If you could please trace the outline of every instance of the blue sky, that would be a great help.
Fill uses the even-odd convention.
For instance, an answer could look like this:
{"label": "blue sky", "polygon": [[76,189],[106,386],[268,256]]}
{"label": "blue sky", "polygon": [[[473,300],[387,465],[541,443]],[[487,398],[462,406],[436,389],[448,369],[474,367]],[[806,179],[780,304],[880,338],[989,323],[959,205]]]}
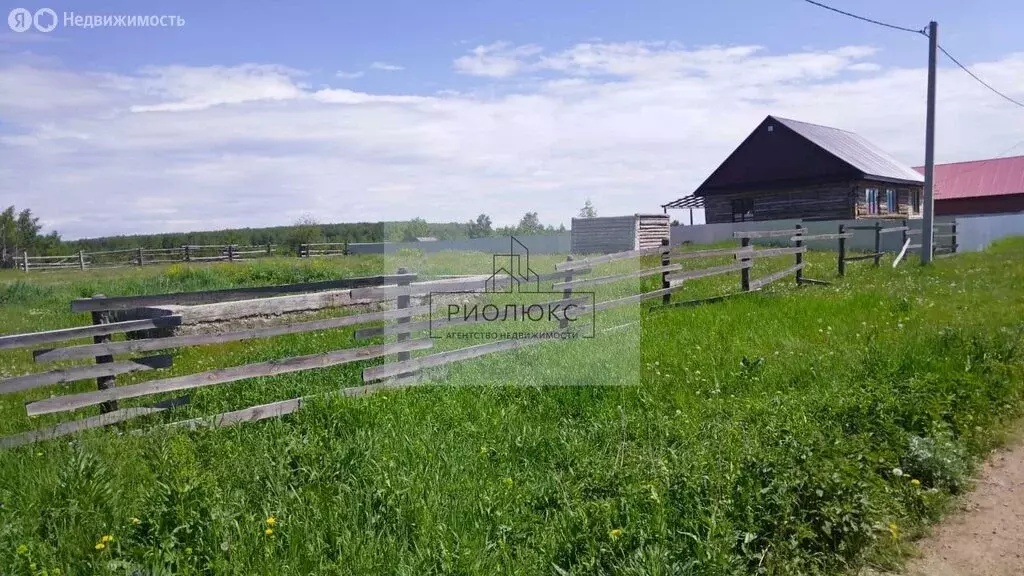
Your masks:
{"label": "blue sky", "polygon": [[[910,165],[922,161],[925,38],[855,21],[796,0],[699,2],[493,2],[306,2],[297,7],[270,1],[174,2],[111,2],[4,2],[2,15],[17,7],[92,15],[179,15],[184,27],[57,29],[46,34],[0,31],[0,126],[0,202],[29,206],[67,236],[289,223],[307,213],[325,221],[397,219],[466,220],[486,211],[496,223],[513,223],[527,210],[539,211],[543,223],[567,223],[587,196],[603,215],[645,212],[692,190],[767,113],[857,130]],[[831,5],[900,25],[922,29],[931,18],[940,22],[940,44],[1010,95],[1024,96],[1024,45],[1020,43],[1021,2],[898,2],[834,0]],[[1024,111],[999,100],[941,61],[938,161],[956,161],[998,154],[1024,137]],[[97,194],[121,205],[130,217],[106,223],[94,213]],[[26,185],[24,173],[44,172]]]}

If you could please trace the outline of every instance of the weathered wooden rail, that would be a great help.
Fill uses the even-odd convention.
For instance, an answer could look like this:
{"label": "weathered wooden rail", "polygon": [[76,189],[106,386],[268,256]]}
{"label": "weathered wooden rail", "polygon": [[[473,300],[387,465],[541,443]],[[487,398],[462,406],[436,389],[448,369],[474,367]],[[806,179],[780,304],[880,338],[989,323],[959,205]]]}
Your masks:
{"label": "weathered wooden rail", "polygon": [[74,254],[55,256],[33,256],[24,251],[19,260],[19,269],[25,272],[32,270],[36,271],[101,268],[151,265],[190,262],[238,262],[276,255],[278,249],[277,245],[243,246],[231,244],[229,245],[186,245],[170,248],[137,248],[90,252],[80,251]]}
{"label": "weathered wooden rail", "polygon": [[[851,256],[847,254],[845,243],[840,240],[838,260],[839,276],[845,275],[846,263],[871,260],[875,267],[879,266],[881,258],[887,254],[882,248],[882,235],[900,232],[902,249],[894,257],[893,268],[899,264],[908,250],[921,249],[921,244],[909,242],[909,237],[921,235],[921,229],[911,229],[908,221],[904,219],[899,226],[887,226],[883,227],[881,222],[877,221],[872,225],[865,225],[839,226],[841,234],[845,230],[874,232],[874,249],[870,253]],[[956,221],[950,222],[934,223],[933,228],[933,239],[950,239],[947,244],[934,246],[936,255],[948,256],[956,252],[958,246],[956,240]],[[948,228],[952,231],[947,234],[936,233],[941,228]]]}
{"label": "weathered wooden rail", "polygon": [[298,257],[303,258],[331,256],[343,256],[349,254],[349,244],[347,241],[338,243],[312,243],[300,244]]}
{"label": "weathered wooden rail", "polygon": [[[97,389],[36,399],[26,403],[26,414],[33,417],[99,407],[101,413],[1,439],[0,447],[12,447],[172,410],[189,402],[186,396],[141,406],[118,407],[118,403],[157,395],[195,391],[207,387],[374,359],[385,359],[385,363],[364,367],[361,383],[341,384],[333,394],[356,396],[412,385],[422,380],[422,371],[580,334],[572,320],[660,297],[662,306],[692,305],[757,291],[792,274],[797,284],[821,282],[802,278],[805,231],[799,226],[792,230],[743,232],[740,247],[692,251],[667,245],[575,260],[571,258],[556,265],[554,271],[529,280],[546,283],[557,297],[522,308],[523,314],[534,307],[567,311],[557,322],[556,337],[517,337],[434,352],[434,330],[451,330],[498,319],[496,305],[494,318],[488,318],[486,305],[482,316],[431,317],[432,306],[412,302],[428,295],[496,292],[501,295],[510,280],[484,276],[417,282],[416,274],[400,269],[396,274],[289,285],[161,295],[97,297],[72,301],[72,311],[92,313],[94,325],[0,337],[0,349],[30,348],[38,364],[93,359],[92,363],[63,366],[0,381],[0,396],[95,378]],[[370,300],[377,309],[335,317],[215,333],[169,335],[159,330],[180,323],[178,315],[139,320],[111,321],[111,314],[167,304],[201,306],[218,301],[258,306],[268,298],[340,289],[347,290],[351,300]],[[158,370],[172,366],[175,349],[353,327],[355,339],[386,338],[385,342],[142,381],[136,384],[116,386],[117,375]],[[170,423],[173,427],[224,426],[285,415],[301,408],[312,397],[306,396]],[[739,291],[700,300],[672,302],[672,296],[697,279],[739,273]],[[661,276],[660,288],[597,302],[594,293],[575,290]],[[758,260],[794,256],[795,264],[755,279],[749,277]],[[639,260],[642,269],[587,277],[598,267],[627,260]],[[795,246],[759,248],[750,245],[750,238],[788,238]],[[700,260],[732,258],[732,263],[708,265]],[[117,334],[144,336],[136,339],[112,340]],[[134,356],[155,351],[169,351],[157,356]],[[82,344],[81,339],[92,337],[94,342]],[[508,304],[501,321],[508,321]],[[579,315],[568,317],[570,307]],[[62,346],[38,348],[58,342]]]}

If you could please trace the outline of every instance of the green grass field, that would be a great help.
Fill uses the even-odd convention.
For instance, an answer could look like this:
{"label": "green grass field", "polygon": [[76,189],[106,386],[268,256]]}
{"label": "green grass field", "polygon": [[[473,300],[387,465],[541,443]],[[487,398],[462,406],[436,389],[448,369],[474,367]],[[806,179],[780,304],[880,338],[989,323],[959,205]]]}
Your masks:
{"label": "green grass field", "polygon": [[[898,269],[850,263],[846,279],[835,279],[835,254],[809,253],[806,276],[835,281],[834,285],[795,287],[791,277],[759,292],[704,306],[665,309],[629,307],[598,317],[598,329],[637,323],[587,341],[549,342],[448,367],[422,386],[360,398],[322,397],[291,416],[229,428],[190,431],[156,424],[358,385],[367,362],[205,388],[192,394],[192,404],[127,425],[0,452],[0,572],[14,574],[843,574],[865,564],[898,566],[910,540],[946,509],[951,495],[966,489],[970,469],[1020,411],[1024,380],[1024,241],[1014,239],[982,253],[958,255],[922,269],[913,257]],[[489,273],[489,254],[406,254],[318,261],[272,260],[251,264],[0,275],[0,331],[5,334],[83,325],[87,318],[67,311],[72,298],[273,284],[395,272],[399,265],[424,275]],[[172,370],[118,378],[118,384],[358,345],[349,329],[179,350]],[[6,435],[97,412],[27,418],[23,404],[58,392],[51,388],[0,397],[0,434]],[[692,282],[673,299],[699,298],[738,289],[738,273]],[[0,377],[39,371],[27,350],[0,353]],[[659,287],[657,277],[600,286],[598,301]],[[755,265],[753,278],[793,264],[787,256]],[[649,261],[602,266],[594,276],[653,264]],[[557,257],[537,258],[534,269],[550,271]],[[95,384],[83,381],[60,392],[87,391]],[[730,261],[684,262],[688,270]],[[616,386],[551,386],[597,382]]]}

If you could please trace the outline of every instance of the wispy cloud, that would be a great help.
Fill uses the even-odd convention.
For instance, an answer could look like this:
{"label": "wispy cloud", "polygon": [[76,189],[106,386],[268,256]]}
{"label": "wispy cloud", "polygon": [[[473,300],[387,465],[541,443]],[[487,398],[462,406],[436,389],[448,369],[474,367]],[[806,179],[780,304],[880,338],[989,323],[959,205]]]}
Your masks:
{"label": "wispy cloud", "polygon": [[404,70],[403,66],[377,61],[379,62],[373,62],[370,66],[371,69],[385,71],[399,71]]}
{"label": "wispy cloud", "polygon": [[467,55],[457,58],[453,64],[456,71],[465,74],[497,78],[503,78],[512,76],[530,67],[529,58],[542,53],[542,48],[535,45],[514,46],[507,42],[498,42],[488,45],[481,45],[476,47]]}
{"label": "wispy cloud", "polygon": [[338,71],[335,75],[336,77],[344,79],[354,79],[362,77],[365,73],[363,71],[349,72],[342,71]]}
{"label": "wispy cloud", "polygon": [[[693,190],[768,113],[856,131],[910,165],[920,163],[923,156],[925,68],[870,67],[875,49],[857,46],[776,54],[755,46],[688,47],[640,43],[585,43],[556,51],[493,44],[467,53],[456,69],[481,78],[482,86],[420,93],[388,94],[308,85],[305,72],[280,66],[149,67],[126,75],[72,69],[40,59],[0,60],[0,186],[6,202],[31,208],[67,236],[287,224],[309,212],[323,221],[374,221],[416,217],[463,222],[484,211],[497,225],[514,223],[527,211],[537,211],[543,223],[567,222],[589,196],[601,214],[641,213]],[[1021,139],[1024,117],[954,67],[940,67],[938,162],[996,155]],[[1024,53],[971,64],[988,81],[1018,98],[1024,97]],[[104,206],[121,205],[121,216],[114,222]]]}

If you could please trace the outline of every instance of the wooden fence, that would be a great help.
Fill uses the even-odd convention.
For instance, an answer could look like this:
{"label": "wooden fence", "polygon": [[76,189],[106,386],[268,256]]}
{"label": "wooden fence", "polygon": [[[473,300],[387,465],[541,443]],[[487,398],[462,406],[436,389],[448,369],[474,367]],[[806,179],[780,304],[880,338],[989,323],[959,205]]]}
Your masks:
{"label": "wooden fence", "polygon": [[[872,261],[874,266],[879,266],[881,258],[888,254],[882,248],[882,239],[883,235],[894,233],[901,233],[901,249],[897,254],[893,263],[893,268],[899,264],[908,250],[920,250],[923,246],[919,243],[914,243],[912,238],[920,235],[922,231],[911,229],[907,220],[903,220],[899,226],[884,227],[877,221],[872,225],[855,225],[849,226],[839,225],[838,268],[838,274],[844,277],[847,262]],[[956,225],[955,221],[946,223],[935,223],[933,227],[934,253],[936,257],[944,257],[956,254],[958,247]],[[844,239],[852,237],[852,233],[858,231],[874,233],[874,249],[871,253],[849,256]]]}
{"label": "wooden fence", "polygon": [[31,256],[25,251],[19,259],[18,266],[23,272],[55,270],[126,267],[189,262],[238,262],[276,255],[278,251],[278,246],[271,244],[256,246],[233,245],[184,245],[179,247],[150,249],[140,248],[91,252],[80,251],[76,254],[60,256]]}
{"label": "wooden fence", "polygon": [[[119,407],[119,401],[169,393],[187,393],[204,387],[373,359],[392,360],[362,369],[362,382],[340,388],[336,393],[354,397],[417,382],[422,370],[551,341],[543,338],[510,338],[413,357],[411,353],[432,350],[435,339],[423,333],[489,321],[485,306],[483,315],[431,318],[431,306],[413,305],[411,299],[439,292],[488,292],[507,286],[514,278],[478,276],[416,283],[417,275],[400,268],[395,275],[280,286],[144,296],[96,297],[72,301],[71,311],[92,313],[91,326],[0,337],[0,349],[31,348],[35,363],[88,359],[92,362],[0,380],[0,395],[94,378],[97,390],[43,398],[25,404],[28,416],[61,413],[99,405],[99,414],[0,439],[0,447],[10,447],[57,437],[173,409],[190,402],[187,395],[141,406]],[[804,277],[806,242],[823,236],[807,236],[801,225],[789,230],[736,232],[739,247],[691,251],[669,246],[666,238],[660,246],[560,262],[553,272],[537,275],[537,282],[550,283],[554,299],[542,305],[565,308],[566,314],[558,320],[558,334],[578,335],[573,319],[649,300],[660,300],[661,306],[689,306],[754,292],[792,275],[797,285],[824,282]],[[384,308],[336,317],[209,334],[168,335],[166,329],[181,323],[181,315],[117,321],[117,312],[167,304],[188,305],[233,301],[259,305],[261,298],[331,289],[349,289],[350,301],[370,301]],[[172,366],[174,349],[335,329],[352,326],[356,340],[394,336],[390,342],[204,371],[116,387],[117,375],[163,369]],[[284,415],[299,409],[310,397],[299,397],[206,417],[173,422],[174,426],[229,425]],[[737,291],[697,300],[673,301],[673,295],[696,279],[737,273]],[[660,277],[660,288],[597,302],[593,292],[578,292],[583,288],[648,277]],[[756,259],[793,257],[793,265],[757,278],[751,278],[751,269]],[[596,267],[625,260],[638,260],[642,269],[603,275],[591,275]],[[749,243],[753,238],[788,237],[789,247],[756,248]],[[732,257],[732,263],[700,266],[702,259]],[[70,341],[90,337],[93,343],[66,345]],[[569,319],[570,307],[580,315]],[[362,326],[383,321],[384,326]],[[651,267],[644,258],[655,259]],[[115,342],[118,333],[126,338]]]}
{"label": "wooden fence", "polygon": [[302,258],[307,258],[321,256],[340,256],[349,254],[349,244],[347,241],[340,243],[316,243],[300,244],[299,251],[298,257]]}

